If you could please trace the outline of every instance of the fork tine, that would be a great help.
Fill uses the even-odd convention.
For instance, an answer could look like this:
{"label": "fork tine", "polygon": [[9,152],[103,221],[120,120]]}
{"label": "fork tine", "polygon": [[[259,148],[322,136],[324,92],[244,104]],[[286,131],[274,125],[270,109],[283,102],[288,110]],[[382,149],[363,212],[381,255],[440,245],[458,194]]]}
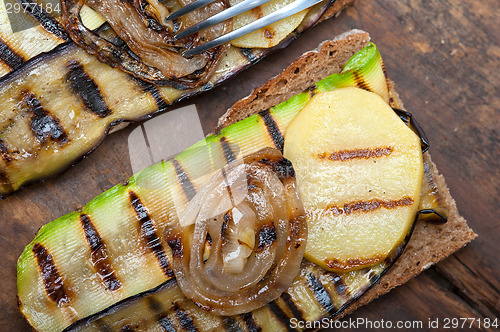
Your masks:
{"label": "fork tine", "polygon": [[205,20],[186,29],[175,35],[175,39],[181,39],[189,35],[193,34],[211,26],[215,25],[228,19],[247,11],[260,5],[268,2],[272,0],[246,0],[241,2],[234,6],[228,8]]}
{"label": "fork tine", "polygon": [[225,43],[271,24],[308,8],[325,0],[297,0],[292,3],[274,12],[238,29],[216,38],[184,53],[184,57],[188,57],[202,52]]}
{"label": "fork tine", "polygon": [[199,8],[209,4],[217,0],[197,0],[193,2],[170,14],[167,18],[166,20],[172,20],[187,14]]}

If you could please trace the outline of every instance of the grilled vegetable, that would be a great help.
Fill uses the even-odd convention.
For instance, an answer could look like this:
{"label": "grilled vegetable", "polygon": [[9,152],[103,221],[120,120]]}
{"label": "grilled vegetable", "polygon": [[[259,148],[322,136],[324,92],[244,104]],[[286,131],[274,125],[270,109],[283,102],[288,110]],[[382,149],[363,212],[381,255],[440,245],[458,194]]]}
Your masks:
{"label": "grilled vegetable", "polygon": [[96,332],[105,331],[173,331],[196,330],[200,332],[219,331],[261,331],[265,332],[298,330],[307,323],[311,326],[325,317],[334,318],[369,289],[387,269],[403,250],[405,242],[386,261],[371,267],[356,271],[339,273],[329,272],[312,263],[303,260],[300,272],[292,284],[280,297],[261,308],[245,314],[225,317],[212,314],[198,307],[191,301],[185,297],[173,278],[157,288],[121,302],[96,315],[76,322],[66,329],[65,332],[74,331]]}
{"label": "grilled vegetable", "polygon": [[[99,60],[113,67],[117,67],[140,79],[157,84],[173,86],[179,88],[193,88],[201,86],[207,83],[217,68],[222,57],[228,49],[228,45],[220,46],[187,59],[182,54],[186,51],[230,31],[232,21],[230,20],[178,41],[173,38],[178,29],[184,29],[214,15],[227,7],[225,1],[217,1],[207,6],[201,11],[196,11],[182,17],[175,23],[177,30],[171,22],[164,21],[169,12],[168,8],[156,1],[147,1],[138,0],[127,2],[112,0],[98,1],[62,0],[63,22],[72,40],[91,54],[95,54]],[[121,48],[94,33],[85,27],[80,18],[80,12],[84,3],[95,10],[107,20],[113,29],[127,45],[129,50]],[[192,0],[179,1],[182,6],[187,6]],[[129,53],[131,49],[135,56]]]}
{"label": "grilled vegetable", "polygon": [[[288,44],[301,32],[316,22],[329,5],[329,1],[310,11],[296,30],[275,47],[270,49],[242,49],[231,46],[216,67],[215,73],[204,86],[192,89],[180,90],[166,86],[162,87],[139,80],[119,70],[107,66],[72,43],[61,45],[52,51],[32,57],[42,51],[47,51],[56,44],[70,39],[57,20],[35,15],[47,31],[37,27],[15,35],[8,31],[0,31],[0,40],[5,41],[0,58],[14,70],[0,79],[0,198],[17,190],[26,183],[49,176],[66,168],[94,149],[106,135],[109,129],[122,122],[142,120],[158,112],[165,111],[176,101],[205,91],[221,83],[268,54]],[[119,47],[125,47],[124,43],[109,29],[101,29],[99,35]],[[82,20],[94,26],[102,22],[86,6],[87,10]],[[23,38],[33,38],[39,46],[30,48]]]}
{"label": "grilled vegetable", "polygon": [[[173,256],[173,268],[177,282],[185,295],[203,309],[219,315],[231,315],[245,313],[259,308],[280,296],[291,284],[299,269],[306,245],[307,229],[304,210],[299,199],[294,177],[294,171],[289,161],[284,159],[279,150],[268,148],[244,157],[244,164],[232,162],[220,172],[216,173],[188,204],[178,223],[165,230],[167,241],[171,247]],[[210,249],[205,249],[208,244]]]}
{"label": "grilled vegetable", "polygon": [[[253,48],[259,47],[264,48],[272,47],[276,45],[285,37],[293,31],[303,20],[308,11],[309,10],[304,10],[277,22],[253,32],[238,38],[232,41],[231,44],[238,47]],[[294,1],[295,0],[273,0],[245,13],[236,16],[233,20],[233,29],[237,29],[272,13]],[[230,0],[231,7],[244,0]]]}
{"label": "grilled vegetable", "polygon": [[301,112],[291,122],[286,131],[284,153],[295,167],[302,200],[308,215],[309,234],[306,258],[324,268],[334,271],[345,271],[362,268],[384,260],[407,235],[414,221],[420,196],[423,173],[422,152],[420,138],[407,127],[382,98],[372,93],[355,87],[316,94]]}
{"label": "grilled vegetable", "polygon": [[[380,56],[375,46],[371,44],[350,60],[342,73],[328,77],[306,92],[300,94],[277,106],[222,129],[220,133],[210,136],[183,152],[171,161],[156,164],[133,176],[127,184],[118,185],[94,199],[80,210],[67,215],[43,227],[32,242],[25,249],[18,262],[18,295],[21,310],[31,324],[39,331],[59,331],[78,320],[96,313],[122,300],[153,288],[173,277],[171,252],[162,232],[177,221],[191,199],[206,186],[214,172],[239,156],[245,156],[266,147],[283,148],[283,134],[289,123],[317,91],[357,85],[360,81],[365,88],[387,97],[387,87]],[[370,269],[347,273],[340,281],[323,285],[328,280],[337,280],[334,273],[322,278],[324,272],[312,277],[308,271],[318,269],[308,264],[301,266],[300,283],[290,287],[288,292],[299,292],[292,298],[297,301],[301,294],[310,294],[312,288],[315,292],[314,296],[305,296],[299,304],[305,319],[318,317],[326,312],[334,313],[366,290],[393,260],[389,259]],[[287,304],[277,306],[269,304],[274,312],[294,310],[285,308]],[[334,287],[341,291],[339,297],[331,301],[329,295]],[[317,311],[312,304],[316,300],[323,309]],[[348,285],[352,295],[346,296],[344,282]]]}

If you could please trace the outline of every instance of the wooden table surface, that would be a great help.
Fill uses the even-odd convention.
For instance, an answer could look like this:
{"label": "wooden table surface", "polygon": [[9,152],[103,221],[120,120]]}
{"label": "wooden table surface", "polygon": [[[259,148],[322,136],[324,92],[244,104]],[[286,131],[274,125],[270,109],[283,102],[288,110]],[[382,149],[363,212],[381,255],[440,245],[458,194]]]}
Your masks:
{"label": "wooden table surface", "polygon": [[[351,28],[358,28],[368,31],[381,52],[390,77],[396,82],[398,91],[407,109],[415,115],[429,136],[433,159],[446,179],[460,211],[479,237],[465,248],[410,281],[355,312],[350,318],[366,318],[372,321],[422,321],[426,327],[428,320],[466,317],[500,319],[500,254],[499,249],[500,219],[500,2],[496,0],[360,0],[336,19],[326,21],[307,32],[285,50],[266,59],[241,74],[230,82],[190,101],[197,104],[204,131],[211,133],[218,119],[230,105],[275,74],[304,52],[314,48],[321,42]],[[0,295],[0,331],[31,331],[16,307],[16,262],[25,245],[29,243],[41,226],[81,206],[103,191],[131,176],[132,172],[128,160],[127,138],[134,126],[109,136],[95,152],[65,173],[42,183],[35,184],[0,202],[0,267],[1,290]]]}

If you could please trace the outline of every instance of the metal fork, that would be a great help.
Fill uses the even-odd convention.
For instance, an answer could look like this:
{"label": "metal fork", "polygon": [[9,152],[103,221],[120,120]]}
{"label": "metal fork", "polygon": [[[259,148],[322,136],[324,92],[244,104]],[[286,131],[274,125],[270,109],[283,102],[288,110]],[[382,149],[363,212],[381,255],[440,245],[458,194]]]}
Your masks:
{"label": "metal fork", "polygon": [[[325,0],[295,0],[295,1],[268,15],[240,28],[218,37],[186,52],[184,56],[188,57],[202,52],[225,43],[242,36],[262,28],[310,7]],[[192,26],[182,31],[174,36],[177,40],[195,33],[231,18],[267,2],[272,0],[245,0],[234,6],[228,8],[211,17]],[[215,1],[216,0],[197,0],[182,8],[172,13],[166,20],[175,19]]]}

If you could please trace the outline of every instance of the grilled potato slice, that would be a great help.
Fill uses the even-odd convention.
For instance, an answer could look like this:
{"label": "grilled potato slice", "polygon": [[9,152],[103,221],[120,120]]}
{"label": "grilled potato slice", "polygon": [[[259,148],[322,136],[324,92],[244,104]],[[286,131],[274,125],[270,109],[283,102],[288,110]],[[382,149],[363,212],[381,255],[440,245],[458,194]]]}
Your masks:
{"label": "grilled potato slice", "polygon": [[[279,21],[256,31],[238,38],[232,41],[231,44],[237,47],[248,48],[268,48],[276,45],[297,28],[305,16],[308,10],[307,9]],[[287,5],[295,1],[296,0],[273,0],[233,18],[233,30],[249,24],[262,17],[266,16]],[[231,7],[244,0],[230,0]]]}
{"label": "grilled potato slice", "polygon": [[423,175],[423,165],[420,141],[416,134],[402,122],[382,98],[375,94],[358,88],[345,88],[316,94],[290,124],[285,133],[284,155],[293,163],[304,206],[307,212],[309,232],[306,253],[306,258],[326,269],[336,271],[347,271],[365,267],[383,260],[408,234],[416,214]]}

